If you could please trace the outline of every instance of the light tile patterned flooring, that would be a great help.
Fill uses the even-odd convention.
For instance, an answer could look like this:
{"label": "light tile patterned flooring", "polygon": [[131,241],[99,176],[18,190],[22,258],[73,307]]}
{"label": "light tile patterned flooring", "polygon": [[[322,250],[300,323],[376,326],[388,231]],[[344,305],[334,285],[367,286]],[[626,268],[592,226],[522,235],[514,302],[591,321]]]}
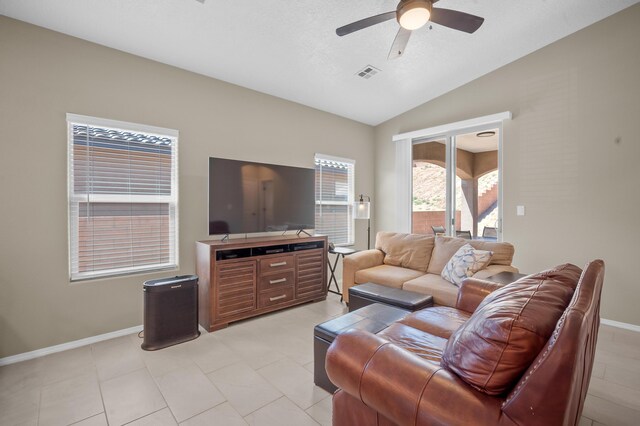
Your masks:
{"label": "light tile patterned flooring", "polygon": [[[313,384],[313,326],[347,311],[336,296],[330,294],[327,301],[294,308],[235,324],[224,330],[203,335],[196,340],[154,352],[140,350],[141,340],[134,334],[0,368],[0,425],[76,425],[89,426],[112,425],[181,425],[234,426],[239,425],[280,426],[331,425],[331,396]],[[600,333],[596,361],[581,426],[618,425],[640,425],[640,334],[603,326]]]}

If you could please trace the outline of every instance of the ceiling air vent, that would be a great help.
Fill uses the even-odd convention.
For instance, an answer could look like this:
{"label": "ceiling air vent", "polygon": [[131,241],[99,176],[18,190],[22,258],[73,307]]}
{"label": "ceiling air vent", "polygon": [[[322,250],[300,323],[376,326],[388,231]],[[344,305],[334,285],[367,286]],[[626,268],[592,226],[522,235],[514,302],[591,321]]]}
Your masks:
{"label": "ceiling air vent", "polygon": [[380,72],[380,70],[370,65],[368,65],[356,73],[357,76],[362,77],[360,78],[368,79]]}

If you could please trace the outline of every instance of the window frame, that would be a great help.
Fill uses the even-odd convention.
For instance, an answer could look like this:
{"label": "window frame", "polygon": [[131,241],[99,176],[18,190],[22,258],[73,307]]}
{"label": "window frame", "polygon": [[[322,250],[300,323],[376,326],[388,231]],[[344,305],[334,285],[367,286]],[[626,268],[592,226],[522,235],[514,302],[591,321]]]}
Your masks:
{"label": "window frame", "polygon": [[[178,156],[179,134],[177,130],[135,123],[67,113],[66,117],[67,127],[67,182],[68,256],[69,278],[70,282],[78,282],[92,280],[179,269],[179,195],[178,172],[179,160]],[[111,130],[140,133],[148,135],[172,139],[171,194],[167,195],[132,194],[76,193],[75,190],[73,157],[74,141],[73,125],[107,128]],[[73,257],[79,253],[79,220],[73,222],[72,206],[79,208],[80,202],[86,202],[90,196],[90,203],[116,203],[121,202],[136,203],[167,203],[174,212],[169,231],[169,262],[113,269],[103,269],[99,271],[85,272],[74,271],[74,264],[79,260]]]}
{"label": "window frame", "polygon": [[[323,154],[319,153],[315,153],[314,158],[314,168],[317,168],[317,164],[318,160],[325,161],[343,163],[350,167],[350,178],[347,184],[347,188],[348,192],[347,197],[347,201],[334,201],[318,199],[320,194],[316,191],[315,196],[315,206],[347,206],[348,211],[347,228],[347,241],[340,243],[334,243],[335,246],[351,246],[355,245],[355,220],[353,212],[353,205],[355,201],[355,170],[356,160]],[[316,230],[318,227],[318,218],[316,218]]]}
{"label": "window frame", "polygon": [[[498,151],[499,185],[498,193],[499,201],[498,241],[502,241],[504,228],[502,217],[504,210],[503,181],[503,146],[504,134],[503,123],[512,119],[512,113],[508,111],[446,124],[395,135],[391,138],[395,146],[396,205],[396,228],[401,232],[410,233],[412,228],[412,195],[413,191],[412,184],[412,145],[415,140],[443,137],[452,133],[465,133],[474,129],[499,128],[499,147]],[[450,201],[447,201],[447,206],[450,206]],[[449,212],[446,217],[451,217]]]}

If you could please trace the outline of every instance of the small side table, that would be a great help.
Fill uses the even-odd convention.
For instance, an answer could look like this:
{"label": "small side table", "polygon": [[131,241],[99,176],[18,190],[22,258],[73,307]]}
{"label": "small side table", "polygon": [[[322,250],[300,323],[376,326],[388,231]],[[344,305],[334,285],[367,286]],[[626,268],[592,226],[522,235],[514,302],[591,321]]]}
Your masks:
{"label": "small side table", "polygon": [[[337,294],[341,296],[341,302],[343,299],[342,290],[339,287],[337,279],[335,275],[337,264],[340,258],[357,252],[357,250],[352,249],[344,247],[334,247],[333,249],[329,249],[328,252],[330,254],[335,254],[336,256],[332,265],[330,257],[327,257],[327,262],[329,266],[330,272],[330,276],[328,286],[328,291],[332,293]],[[332,290],[331,287],[332,283],[335,283],[336,290]]]}

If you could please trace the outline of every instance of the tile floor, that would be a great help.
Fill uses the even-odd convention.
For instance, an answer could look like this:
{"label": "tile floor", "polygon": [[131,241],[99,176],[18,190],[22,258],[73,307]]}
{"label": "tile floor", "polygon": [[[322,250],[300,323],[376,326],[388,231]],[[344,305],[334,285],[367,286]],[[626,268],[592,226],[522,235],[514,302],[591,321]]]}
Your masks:
{"label": "tile floor", "polygon": [[[181,425],[234,426],[239,425],[280,426],[331,425],[331,396],[313,384],[313,326],[347,311],[336,296],[330,294],[327,301],[298,307],[235,324],[224,330],[203,335],[196,340],[154,352],[140,350],[141,340],[134,334],[0,368],[0,425],[78,425],[87,426],[112,425]],[[600,333],[596,362],[580,426],[640,424],[640,334],[603,326]]]}

